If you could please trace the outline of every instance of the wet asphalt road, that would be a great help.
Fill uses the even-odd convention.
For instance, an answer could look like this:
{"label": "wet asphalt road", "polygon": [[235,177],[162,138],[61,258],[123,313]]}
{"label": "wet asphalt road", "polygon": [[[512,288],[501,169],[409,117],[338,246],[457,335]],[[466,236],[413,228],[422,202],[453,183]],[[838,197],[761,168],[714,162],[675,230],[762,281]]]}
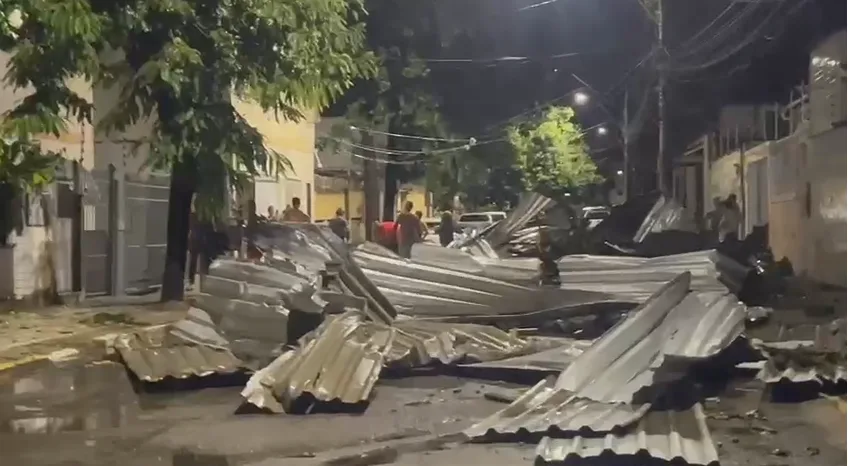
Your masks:
{"label": "wet asphalt road", "polygon": [[[534,445],[507,444],[491,445],[467,445],[454,442],[426,442],[417,440],[448,436],[504,406],[483,397],[491,383],[445,376],[424,376],[381,381],[374,401],[363,415],[323,414],[305,416],[237,415],[241,386],[157,393],[138,393],[121,365],[109,362],[85,363],[77,360],[62,363],[42,362],[0,372],[0,464],[67,466],[97,465],[158,466],[296,466],[313,464],[328,451],[357,452],[375,443],[400,446],[383,449],[371,464],[418,465],[483,464],[496,466],[533,464]],[[761,388],[755,381],[738,381],[717,398],[706,403],[710,426],[724,465],[844,465],[845,456],[845,417],[826,400],[820,399],[800,404],[761,403]],[[743,414],[758,407],[763,418],[749,419]]]}

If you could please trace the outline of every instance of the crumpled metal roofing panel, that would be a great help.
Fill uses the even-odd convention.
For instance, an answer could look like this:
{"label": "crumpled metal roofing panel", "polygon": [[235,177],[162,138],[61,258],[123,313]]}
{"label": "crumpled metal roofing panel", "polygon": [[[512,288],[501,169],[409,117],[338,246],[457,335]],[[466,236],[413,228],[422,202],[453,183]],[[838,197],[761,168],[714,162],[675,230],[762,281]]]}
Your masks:
{"label": "crumpled metal roofing panel", "polygon": [[751,343],[753,347],[761,352],[765,358],[757,375],[760,380],[770,384],[785,382],[801,383],[808,382],[835,382],[846,379],[846,361],[844,353],[844,346],[839,349],[833,347],[830,342],[824,344],[813,341],[803,341],[793,340],[774,342],[764,342],[754,339]]}
{"label": "crumpled metal roofing panel", "polygon": [[633,238],[634,243],[640,243],[646,238],[648,234],[670,230],[688,230],[692,228],[691,222],[687,221],[687,217],[683,208],[676,200],[660,196],[637,230]]}
{"label": "crumpled metal roofing panel", "polygon": [[663,354],[667,357],[702,359],[713,356],[725,348],[743,333],[746,314],[744,305],[734,296],[730,294],[710,293],[693,294],[703,306],[691,303],[692,308],[688,309],[681,305],[674,310],[676,314],[672,317],[680,320],[674,324],[675,331],[667,338],[663,347]]}
{"label": "crumpled metal roofing panel", "polygon": [[[644,370],[648,361],[663,346],[659,335],[648,338],[660,325],[672,309],[683,300],[689,290],[690,274],[684,273],[665,286],[636,309],[626,318],[603,336],[567,368],[558,378],[557,383],[558,388],[601,401],[630,401],[632,397],[631,388],[621,389]],[[638,360],[639,364],[634,364]]]}
{"label": "crumpled metal roofing panel", "polygon": [[640,420],[650,408],[649,404],[636,405],[600,402],[578,396],[571,392],[556,388],[553,377],[539,382],[505,408],[467,429],[464,433],[473,439],[490,435],[591,431],[596,432],[605,432],[625,427]]}
{"label": "crumpled metal roofing panel", "polygon": [[327,270],[329,263],[337,267],[339,279],[351,293],[367,300],[366,314],[375,321],[390,323],[397,314],[392,304],[382,293],[363,273],[350,254],[348,245],[340,240],[329,228],[312,224],[276,223],[268,223],[257,227],[255,242],[267,255],[276,259],[272,265],[279,267],[289,263],[294,265],[298,271],[305,270],[316,276]]}
{"label": "crumpled metal roofing panel", "polygon": [[449,364],[465,361],[469,362],[486,361],[527,352],[535,349],[527,341],[493,327],[480,325],[427,322],[399,319],[391,326],[363,319],[361,313],[349,312],[329,319],[312,335],[305,337],[300,347],[284,354],[254,375],[247,384],[241,395],[250,403],[275,412],[281,412],[301,395],[308,393],[320,401],[339,401],[343,403],[356,404],[367,400],[383,367],[408,368],[435,363]]}
{"label": "crumpled metal roofing panel", "polygon": [[647,413],[636,426],[624,433],[612,432],[603,437],[576,437],[565,439],[547,437],[543,438],[536,450],[537,457],[547,462],[561,462],[571,458],[591,458],[600,456],[606,452],[614,454],[631,456],[646,453],[654,458],[667,461],[684,461],[688,464],[705,466],[719,463],[718,453],[708,429],[702,406],[697,404],[685,411],[658,411]]}
{"label": "crumpled metal roofing panel", "polygon": [[533,351],[534,347],[526,340],[494,327],[485,325],[430,322],[411,319],[396,321],[392,327],[397,333],[387,356],[386,364],[392,366],[406,366],[410,367],[424,365],[437,361],[443,364],[490,361],[513,355],[522,354]]}
{"label": "crumpled metal roofing panel", "polygon": [[347,313],[325,322],[316,332],[314,337],[298,348],[282,355],[265,368],[257,372],[248,382],[241,395],[250,403],[280,413],[306,392],[321,402],[338,401],[349,405],[367,401],[382,369],[385,352],[390,346],[395,331],[373,332],[373,326],[368,323],[357,313]]}
{"label": "crumpled metal roofing panel", "polygon": [[202,377],[217,374],[235,373],[243,369],[244,364],[227,349],[197,344],[179,338],[169,333],[167,326],[142,332],[130,333],[118,336],[113,344],[128,369],[142,381],[155,382],[170,378],[182,379],[194,376]]}
{"label": "crumpled metal roofing panel", "polygon": [[493,361],[468,364],[470,368],[516,370],[536,372],[561,372],[574,360],[582,354],[589,347],[595,342],[591,340],[576,340],[561,338],[551,342],[555,347],[532,353]]}
{"label": "crumpled metal roofing panel", "polygon": [[559,387],[599,401],[631,402],[640,390],[657,384],[659,380],[670,381],[683,377],[689,369],[689,362],[712,357],[725,348],[743,332],[745,315],[744,308],[729,295],[711,295],[704,297],[696,293],[686,293],[688,277],[685,273],[644,304],[641,310],[632,312],[628,318],[605,335],[567,368],[558,379]]}

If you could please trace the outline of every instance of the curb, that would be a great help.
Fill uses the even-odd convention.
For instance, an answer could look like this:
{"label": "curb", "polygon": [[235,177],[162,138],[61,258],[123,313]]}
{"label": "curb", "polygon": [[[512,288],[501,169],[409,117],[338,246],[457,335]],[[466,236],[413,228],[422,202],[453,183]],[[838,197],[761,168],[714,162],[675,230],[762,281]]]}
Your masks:
{"label": "curb", "polygon": [[[129,333],[144,333],[157,331],[170,324],[158,324],[145,327],[141,327],[124,332],[114,332],[93,336],[85,341],[69,345],[61,345],[55,350],[48,353],[33,354],[0,363],[0,372],[13,369],[40,361],[50,360],[58,362],[67,360],[84,358],[93,361],[105,360],[113,357],[116,353],[114,346],[116,339],[121,335]],[[63,339],[49,340],[36,341],[33,346],[53,341],[59,342]],[[25,348],[28,344],[19,346],[16,348]]]}

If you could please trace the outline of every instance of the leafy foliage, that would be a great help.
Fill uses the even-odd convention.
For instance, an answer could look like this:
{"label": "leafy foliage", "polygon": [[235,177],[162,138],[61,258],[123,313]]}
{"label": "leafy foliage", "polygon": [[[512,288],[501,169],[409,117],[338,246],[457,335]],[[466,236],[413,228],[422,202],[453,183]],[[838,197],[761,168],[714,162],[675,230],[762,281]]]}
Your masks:
{"label": "leafy foliage", "polygon": [[474,146],[469,151],[449,153],[430,159],[427,169],[427,187],[433,194],[437,206],[442,207],[450,205],[454,197],[458,195],[463,205],[469,208],[481,208],[485,206],[494,206],[501,208],[517,203],[519,194],[524,190],[521,173],[515,166],[515,155],[511,145],[503,143]]}
{"label": "leafy foliage", "polygon": [[538,123],[533,123],[511,127],[508,131],[508,138],[516,153],[516,162],[523,174],[524,185],[527,189],[550,195],[555,195],[601,181],[594,163],[589,156],[578,124],[573,121],[575,112],[569,107],[551,107]]}
{"label": "leafy foliage", "polygon": [[[91,121],[91,104],[70,91],[65,83],[70,77],[83,76],[93,82],[120,86],[120,101],[100,120],[103,130],[118,131],[155,116],[151,138],[134,142],[136,147],[149,146],[149,165],[158,168],[179,168],[184,178],[198,193],[198,207],[203,215],[215,216],[224,198],[225,179],[228,175],[234,186],[241,186],[243,180],[262,172],[283,173],[288,165],[284,157],[265,147],[262,136],[241,117],[233,106],[232,98],[254,101],[280,118],[296,121],[303,118],[303,110],[324,107],[357,79],[375,72],[374,56],[364,50],[363,4],[358,0],[223,0],[200,2],[185,0],[6,0],[0,13],[0,48],[14,51],[7,84],[36,89],[10,116],[32,124],[18,124],[22,135],[50,131],[63,111],[83,121]],[[15,28],[9,16],[20,11],[20,25]]]}

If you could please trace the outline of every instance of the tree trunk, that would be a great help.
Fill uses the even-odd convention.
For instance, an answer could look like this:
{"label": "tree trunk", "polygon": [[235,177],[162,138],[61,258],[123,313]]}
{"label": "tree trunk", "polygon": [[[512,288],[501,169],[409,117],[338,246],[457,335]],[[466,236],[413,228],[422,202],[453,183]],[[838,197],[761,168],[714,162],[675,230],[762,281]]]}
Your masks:
{"label": "tree trunk", "polygon": [[192,198],[194,191],[193,165],[184,161],[175,165],[171,176],[168,211],[166,260],[162,279],[161,298],[162,302],[175,301],[181,301],[184,297],[188,244],[189,222]]}
{"label": "tree trunk", "polygon": [[383,220],[389,220],[394,219],[396,215],[396,199],[398,191],[398,177],[399,165],[388,164],[385,168],[384,196],[383,213]]}

